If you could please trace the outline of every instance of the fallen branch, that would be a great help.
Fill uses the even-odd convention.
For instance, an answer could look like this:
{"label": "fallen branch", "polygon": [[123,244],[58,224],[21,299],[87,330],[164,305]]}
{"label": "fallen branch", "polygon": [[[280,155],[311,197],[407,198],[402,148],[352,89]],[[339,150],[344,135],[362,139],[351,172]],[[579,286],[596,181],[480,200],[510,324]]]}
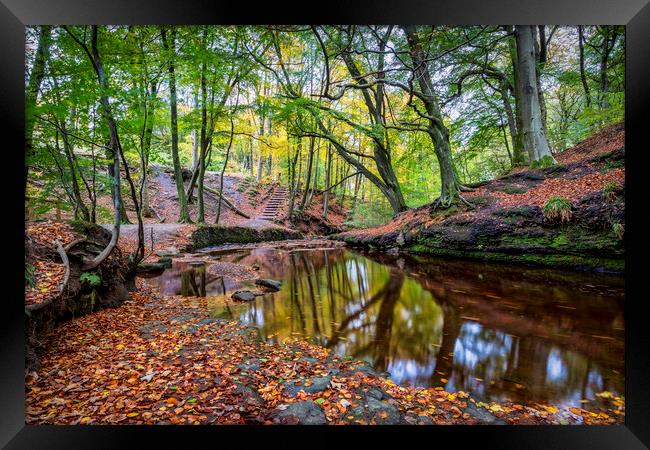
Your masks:
{"label": "fallen branch", "polygon": [[250,216],[249,216],[242,211],[237,208],[226,196],[220,193],[216,190],[204,185],[204,189],[209,192],[221,197],[221,198],[227,206],[229,206],[232,211],[241,216],[247,219],[250,219]]}
{"label": "fallen branch", "polygon": [[60,255],[65,268],[65,271],[63,280],[59,287],[59,294],[61,294],[64,290],[67,285],[69,279],[70,271],[70,265],[68,257],[65,250],[59,241],[55,241],[59,255]]}
{"label": "fallen branch", "polygon": [[71,248],[81,243],[86,242],[86,238],[79,238],[81,239],[77,239],[71,242],[64,247],[62,248],[66,251],[64,252],[69,252]]}

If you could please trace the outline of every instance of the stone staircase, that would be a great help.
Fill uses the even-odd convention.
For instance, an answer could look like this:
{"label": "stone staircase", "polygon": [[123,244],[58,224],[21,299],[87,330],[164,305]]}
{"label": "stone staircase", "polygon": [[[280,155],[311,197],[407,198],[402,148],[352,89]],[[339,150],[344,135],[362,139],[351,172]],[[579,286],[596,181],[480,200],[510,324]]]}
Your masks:
{"label": "stone staircase", "polygon": [[274,191],[272,195],[261,214],[255,218],[262,220],[273,221],[280,218],[279,215],[283,209],[283,205],[286,199],[287,195],[287,188],[283,186],[278,186]]}

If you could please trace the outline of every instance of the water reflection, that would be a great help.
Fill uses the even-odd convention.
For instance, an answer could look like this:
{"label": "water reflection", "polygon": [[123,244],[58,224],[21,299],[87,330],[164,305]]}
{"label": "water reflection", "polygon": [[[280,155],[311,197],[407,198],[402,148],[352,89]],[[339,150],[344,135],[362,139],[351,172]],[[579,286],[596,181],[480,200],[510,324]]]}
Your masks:
{"label": "water reflection", "polygon": [[[221,256],[221,261],[260,265],[260,275],[283,280],[281,292],[258,298],[254,303],[243,305],[219,302],[213,305],[213,314],[238,318],[244,322],[260,326],[271,341],[280,341],[288,336],[303,337],[343,355],[366,359],[380,371],[387,371],[395,382],[405,385],[438,386],[451,390],[465,390],[484,400],[543,401],[569,406],[579,406],[581,399],[594,398],[594,393],[606,390],[623,395],[624,374],[623,282],[622,278],[429,259],[354,253],[343,249],[295,251],[259,249]],[[207,274],[196,269],[184,284],[190,289],[217,294],[242,286],[241,282],[226,284],[200,282]],[[194,276],[198,282],[198,290],[191,285]]]}

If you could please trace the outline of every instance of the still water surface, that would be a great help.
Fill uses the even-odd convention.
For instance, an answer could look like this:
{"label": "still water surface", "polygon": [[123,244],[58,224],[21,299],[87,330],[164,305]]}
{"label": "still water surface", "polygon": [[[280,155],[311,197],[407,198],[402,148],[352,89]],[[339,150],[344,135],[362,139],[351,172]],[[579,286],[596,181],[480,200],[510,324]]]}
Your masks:
{"label": "still water surface", "polygon": [[401,385],[444,387],[448,391],[464,390],[484,401],[542,402],[564,406],[580,406],[582,399],[593,399],[595,393],[607,390],[622,396],[624,385],[624,283],[622,277],[587,274],[410,256],[389,256],[377,253],[360,253],[344,249],[292,249],[259,248],[227,252],[214,252],[216,265],[235,263],[259,267],[259,276],[283,280],[281,292],[265,295],[248,304],[235,303],[223,294],[238,289],[256,289],[251,280],[243,281],[212,276],[210,264],[205,270],[178,263],[153,281],[167,294],[207,296],[212,315],[238,319],[245,323],[258,326],[269,341],[279,342],[288,337],[300,337],[331,349],[338,354],[368,360],[379,372],[388,372],[392,380]]}

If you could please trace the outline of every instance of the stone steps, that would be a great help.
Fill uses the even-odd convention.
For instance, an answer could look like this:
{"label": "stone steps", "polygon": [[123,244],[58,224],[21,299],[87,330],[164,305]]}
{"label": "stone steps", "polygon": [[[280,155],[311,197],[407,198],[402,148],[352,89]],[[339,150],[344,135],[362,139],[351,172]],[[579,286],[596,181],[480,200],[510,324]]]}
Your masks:
{"label": "stone steps", "polygon": [[287,193],[287,188],[283,187],[278,187],[272,194],[265,207],[261,214],[256,218],[263,220],[267,220],[272,221],[276,219],[281,210],[286,199]]}

